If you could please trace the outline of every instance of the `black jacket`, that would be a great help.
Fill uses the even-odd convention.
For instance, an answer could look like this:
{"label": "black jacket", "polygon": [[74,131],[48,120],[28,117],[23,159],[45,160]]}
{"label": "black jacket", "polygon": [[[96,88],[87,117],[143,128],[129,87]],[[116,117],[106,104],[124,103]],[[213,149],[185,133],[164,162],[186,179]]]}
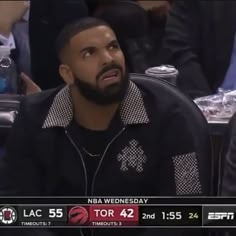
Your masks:
{"label": "black jacket", "polygon": [[77,0],[73,1],[63,0],[48,0],[43,2],[40,0],[31,0],[30,12],[29,29],[30,39],[31,59],[32,73],[33,79],[42,89],[46,89],[53,88],[63,83],[63,81],[59,75],[58,69],[59,63],[55,50],[55,41],[59,33],[65,25],[88,15],[88,11],[87,6],[84,0]]}
{"label": "black jacket", "polygon": [[179,87],[185,92],[193,97],[208,95],[216,92],[217,89],[222,83],[229,65],[232,52],[236,27],[236,17],[235,13],[236,9],[236,1],[203,1],[195,0],[193,1],[175,1],[172,9],[170,13],[166,29],[165,42],[165,49],[166,63],[175,65],[180,72],[178,83]]}
{"label": "black jacket", "polygon": [[[117,133],[111,140],[103,157],[94,179],[93,186],[87,186],[83,158],[79,153],[79,147],[75,145],[69,125],[73,115],[68,86],[61,89],[46,91],[25,99],[21,105],[20,113],[17,117],[9,139],[8,154],[3,160],[1,174],[5,174],[1,182],[0,195],[45,196],[87,196],[87,188],[92,188],[92,195],[97,196],[175,196],[192,195],[208,195],[209,191],[205,184],[205,179],[209,177],[203,174],[202,167],[205,162],[196,156],[193,141],[193,136],[179,107],[174,106],[175,102],[140,90],[135,84],[131,82],[126,96],[123,101],[119,112],[122,124]],[[120,235],[121,232],[116,230],[111,235]],[[154,235],[145,231],[140,231],[145,235]],[[136,233],[126,235],[140,235]]]}

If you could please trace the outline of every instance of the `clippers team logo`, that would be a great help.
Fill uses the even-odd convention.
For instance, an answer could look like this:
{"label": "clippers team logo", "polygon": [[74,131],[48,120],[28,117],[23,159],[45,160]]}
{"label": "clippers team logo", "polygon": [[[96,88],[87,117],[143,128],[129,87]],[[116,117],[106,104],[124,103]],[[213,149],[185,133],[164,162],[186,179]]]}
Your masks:
{"label": "clippers team logo", "polygon": [[83,207],[79,206],[75,206],[77,207],[73,207],[69,212],[69,216],[68,214],[69,219],[69,223],[79,225],[81,225],[85,224],[88,219],[88,214],[87,210]]}
{"label": "clippers team logo", "polygon": [[9,225],[15,223],[17,219],[17,213],[15,209],[11,207],[4,207],[0,209],[0,223],[2,224]]}

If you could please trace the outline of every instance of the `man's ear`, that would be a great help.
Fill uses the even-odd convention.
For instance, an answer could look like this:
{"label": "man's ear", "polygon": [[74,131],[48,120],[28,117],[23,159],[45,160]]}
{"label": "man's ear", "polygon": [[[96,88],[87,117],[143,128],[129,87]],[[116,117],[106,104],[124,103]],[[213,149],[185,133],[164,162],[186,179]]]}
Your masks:
{"label": "man's ear", "polygon": [[60,75],[63,79],[65,83],[69,85],[73,85],[74,83],[74,77],[72,72],[69,66],[64,64],[61,64],[59,67],[59,73]]}

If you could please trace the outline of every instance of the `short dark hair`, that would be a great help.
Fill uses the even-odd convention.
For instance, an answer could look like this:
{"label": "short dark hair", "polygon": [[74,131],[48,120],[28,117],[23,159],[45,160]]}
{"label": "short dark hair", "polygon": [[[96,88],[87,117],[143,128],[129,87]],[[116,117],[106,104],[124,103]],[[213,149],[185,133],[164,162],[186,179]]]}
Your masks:
{"label": "short dark hair", "polygon": [[91,17],[85,17],[70,24],[65,26],[62,30],[57,38],[56,43],[56,51],[57,55],[60,60],[62,59],[62,53],[65,48],[69,43],[72,37],[73,37],[77,34],[85,30],[95,27],[102,26],[106,26],[110,28],[111,28],[109,24],[103,20],[97,18]]}

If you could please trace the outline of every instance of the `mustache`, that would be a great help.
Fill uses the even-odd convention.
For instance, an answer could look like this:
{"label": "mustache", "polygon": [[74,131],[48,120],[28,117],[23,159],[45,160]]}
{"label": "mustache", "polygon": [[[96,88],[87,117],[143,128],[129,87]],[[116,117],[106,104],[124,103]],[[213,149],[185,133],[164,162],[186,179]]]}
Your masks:
{"label": "mustache", "polygon": [[121,71],[122,72],[123,71],[121,66],[117,64],[113,63],[110,64],[106,66],[97,74],[96,79],[97,80],[98,80],[100,76],[101,76],[105,73],[113,69],[117,69]]}

